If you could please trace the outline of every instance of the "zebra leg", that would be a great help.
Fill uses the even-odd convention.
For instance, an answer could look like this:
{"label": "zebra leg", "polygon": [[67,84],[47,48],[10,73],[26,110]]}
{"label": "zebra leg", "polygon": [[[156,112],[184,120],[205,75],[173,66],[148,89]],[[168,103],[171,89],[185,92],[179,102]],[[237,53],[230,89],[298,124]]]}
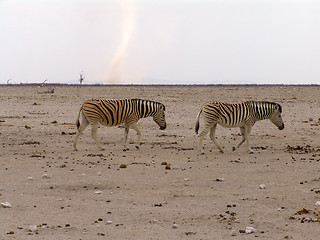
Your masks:
{"label": "zebra leg", "polygon": [[126,123],[125,127],[124,138],[124,146],[123,151],[126,151],[130,149],[127,147],[127,140],[129,129],[129,127]]}
{"label": "zebra leg", "polygon": [[92,124],[91,129],[91,135],[94,140],[96,144],[100,150],[104,150],[104,149],[100,144],[97,138],[97,135],[98,123],[94,123],[96,124]]}
{"label": "zebra leg", "polygon": [[140,130],[136,124],[135,122],[134,124],[130,125],[132,126],[130,127],[136,131],[138,136],[136,146],[135,144],[136,149],[139,149],[140,145],[141,130],[140,132]]}
{"label": "zebra leg", "polygon": [[75,151],[79,150],[77,148],[77,143],[80,135],[85,129],[89,124],[88,120],[84,117],[83,116],[82,121],[77,131],[75,136],[73,145],[74,149],[74,151]]}
{"label": "zebra leg", "polygon": [[209,131],[210,127],[208,126],[206,126],[202,131],[199,136],[199,140],[198,149],[202,155],[204,155],[203,140],[205,136]]}
{"label": "zebra leg", "polygon": [[245,128],[244,134],[245,140],[247,143],[247,150],[250,154],[254,153],[252,149],[251,150],[249,140],[252,127],[251,125],[246,125]]}
{"label": "zebra leg", "polygon": [[220,151],[220,153],[224,153],[223,149],[222,148],[218,143],[215,138],[215,132],[217,124],[215,124],[210,130],[210,138],[216,146]]}
{"label": "zebra leg", "polygon": [[235,147],[233,147],[233,151],[234,151],[242,145],[245,141],[246,140],[245,135],[245,127],[240,127],[240,131],[242,136],[242,139],[240,143]]}

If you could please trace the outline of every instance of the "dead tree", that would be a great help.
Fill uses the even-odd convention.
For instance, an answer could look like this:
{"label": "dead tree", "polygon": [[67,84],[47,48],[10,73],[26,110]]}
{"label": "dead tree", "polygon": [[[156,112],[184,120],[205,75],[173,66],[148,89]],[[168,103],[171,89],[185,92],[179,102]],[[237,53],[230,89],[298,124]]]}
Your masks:
{"label": "dead tree", "polygon": [[40,87],[43,87],[44,85],[47,81],[47,79],[46,79],[41,83]]}
{"label": "dead tree", "polygon": [[85,78],[83,74],[83,73],[84,72],[80,73],[80,77],[79,80],[80,84],[82,84]]}

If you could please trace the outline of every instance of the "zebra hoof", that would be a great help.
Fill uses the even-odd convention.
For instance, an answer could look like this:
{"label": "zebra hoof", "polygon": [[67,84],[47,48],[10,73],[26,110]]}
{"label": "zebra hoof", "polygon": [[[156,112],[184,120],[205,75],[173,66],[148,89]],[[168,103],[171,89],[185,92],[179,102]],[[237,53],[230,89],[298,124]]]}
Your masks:
{"label": "zebra hoof", "polygon": [[232,151],[235,151],[237,149],[234,147],[232,147]]}

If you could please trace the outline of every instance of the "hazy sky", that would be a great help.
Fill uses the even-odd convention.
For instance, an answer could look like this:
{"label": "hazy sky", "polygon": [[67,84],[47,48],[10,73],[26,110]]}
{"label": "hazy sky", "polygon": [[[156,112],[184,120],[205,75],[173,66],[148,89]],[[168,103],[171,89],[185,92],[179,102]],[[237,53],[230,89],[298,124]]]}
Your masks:
{"label": "hazy sky", "polygon": [[0,83],[20,83],[42,82],[47,78],[49,83],[78,83],[79,75],[82,71],[85,77],[84,83],[201,84],[231,83],[262,84],[270,83],[291,84],[320,84],[320,1],[312,0],[134,0],[0,0]]}

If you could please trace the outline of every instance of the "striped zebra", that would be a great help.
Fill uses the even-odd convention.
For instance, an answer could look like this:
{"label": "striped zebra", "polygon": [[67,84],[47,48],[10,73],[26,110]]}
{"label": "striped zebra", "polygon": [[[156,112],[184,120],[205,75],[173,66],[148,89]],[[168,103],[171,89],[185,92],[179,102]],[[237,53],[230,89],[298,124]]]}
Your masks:
{"label": "striped zebra", "polygon": [[[165,112],[165,106],[161,103],[147,100],[135,99],[112,100],[92,99],[93,100],[88,100],[83,103],[79,111],[76,122],[77,128],[78,129],[73,144],[75,150],[77,150],[77,142],[80,135],[90,123],[91,125],[91,135],[100,150],[104,150],[97,139],[97,129],[99,124],[106,126],[116,126],[124,123],[125,130],[124,141],[124,151],[129,150],[127,146],[127,141],[128,133],[130,128],[134,129],[138,135],[138,139],[136,144],[136,148],[139,149],[141,132],[137,125],[138,119],[152,116],[154,121],[159,125],[161,130],[166,129]],[[79,119],[82,112],[82,120],[80,124]]]}
{"label": "striped zebra", "polygon": [[249,141],[250,133],[253,126],[257,121],[268,119],[281,130],[284,129],[284,124],[281,116],[282,110],[281,106],[279,104],[271,102],[255,101],[247,101],[247,102],[236,104],[229,104],[217,102],[208,102],[203,105],[197,117],[195,129],[196,133],[198,133],[199,127],[199,121],[200,115],[202,115],[205,123],[205,127],[199,135],[199,151],[204,155],[203,142],[204,137],[210,130],[210,138],[219,150],[223,153],[222,147],[217,142],[215,139],[215,132],[217,124],[218,124],[224,127],[239,127],[242,135],[242,140],[233,150],[240,147],[246,140],[247,144],[247,148],[248,152],[253,153],[252,149],[250,148]]}

